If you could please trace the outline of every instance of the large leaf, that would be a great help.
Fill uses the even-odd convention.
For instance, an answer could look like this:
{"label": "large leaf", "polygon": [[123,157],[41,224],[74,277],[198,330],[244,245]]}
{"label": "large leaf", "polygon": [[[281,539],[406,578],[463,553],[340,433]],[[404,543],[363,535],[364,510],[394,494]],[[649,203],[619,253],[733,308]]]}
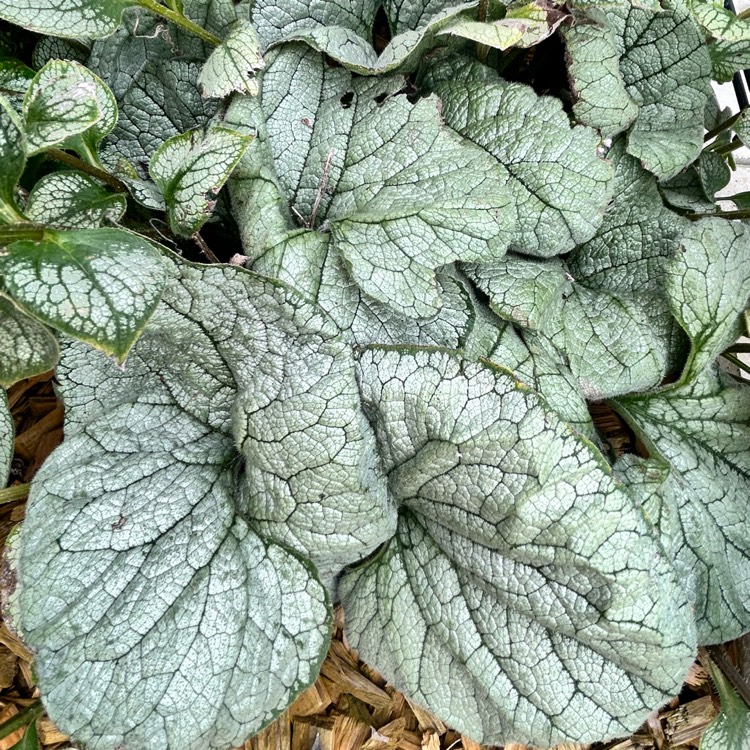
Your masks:
{"label": "large leaf", "polygon": [[112,33],[119,23],[124,8],[134,4],[134,0],[77,0],[73,2],[61,2],[57,0],[15,0],[0,6],[0,17],[15,24],[42,34],[73,38],[77,39],[103,37]]}
{"label": "large leaf", "polygon": [[670,308],[692,341],[691,355],[682,375],[682,383],[691,381],[728,346],[740,336],[742,329],[741,315],[750,301],[750,237],[741,223],[730,222],[719,218],[706,218],[692,224],[684,234],[680,248],[668,265],[666,285]]}
{"label": "large leaf", "polygon": [[612,171],[610,165],[598,155],[599,137],[593,130],[580,126],[572,128],[560,102],[550,97],[538,97],[530,87],[503,81],[487,68],[471,61],[450,57],[435,65],[426,82],[442,100],[442,114],[447,125],[468,140],[477,144],[498,160],[510,191],[517,205],[517,226],[513,241],[522,252],[545,257],[560,254],[589,239],[597,229],[610,196]]}
{"label": "large leaf", "polygon": [[62,171],[46,175],[35,184],[29,195],[25,211],[28,218],[35,222],[53,227],[72,229],[90,229],[97,228],[104,224],[115,224],[122,218],[127,206],[125,194],[109,192],[98,182],[82,173],[73,171]]}
{"label": "large leaf", "polygon": [[626,90],[619,66],[620,56],[614,32],[604,12],[596,8],[574,15],[575,23],[564,29],[563,36],[569,58],[568,73],[575,102],[573,109],[577,119],[583,123],[600,129],[605,135],[612,136],[629,127],[637,115],[639,109]]}
{"label": "large leaf", "polygon": [[46,327],[21,311],[6,297],[0,294],[0,386],[7,387],[22,379],[40,374],[54,368],[58,358],[58,345],[56,339]]}
{"label": "large leaf", "polygon": [[554,261],[542,262],[510,255],[501,261],[467,266],[467,273],[482,291],[488,295],[492,308],[502,317],[533,330],[539,330],[564,356],[586,399],[597,400],[635,390],[644,390],[658,384],[665,375],[667,349],[636,302],[626,295],[575,283],[562,264]]}
{"label": "large leaf", "polygon": [[561,423],[536,395],[505,373],[481,364],[469,364],[443,351],[367,350],[360,357],[359,378],[364,405],[374,424],[391,493],[400,504],[398,533],[377,558],[345,573],[339,588],[346,613],[346,634],[359,653],[405,693],[481,743],[502,744],[513,739],[546,746],[560,740],[586,741],[632,732],[652,708],[677,691],[694,650],[692,623],[685,613],[684,595],[630,497],[617,486],[600,454]]}
{"label": "large leaf", "polygon": [[15,434],[14,422],[9,409],[7,395],[4,389],[0,387],[0,488],[5,487],[9,479],[13,454],[13,446]]}
{"label": "large leaf", "polygon": [[[400,87],[400,79],[380,80],[354,79],[341,68],[327,68],[320,54],[293,47],[270,58],[262,80],[261,103],[267,118],[264,136],[250,150],[251,160],[239,170],[233,196],[246,247],[251,254],[258,254],[258,238],[271,247],[278,238],[270,236],[267,212],[258,210],[257,191],[271,192],[268,203],[277,233],[285,222],[283,203],[288,201],[292,213],[305,228],[331,231],[332,249],[341,254],[353,278],[367,295],[408,316],[429,317],[439,310],[441,302],[434,280],[436,268],[457,259],[474,260],[503,256],[510,238],[512,223],[511,199],[503,186],[503,169],[489,156],[443,127],[437,99],[433,97],[411,104],[405,95],[390,95]],[[240,107],[228,115],[228,121],[248,125]]]}
{"label": "large leaf", "polygon": [[395,519],[376,458],[373,433],[361,412],[350,347],[338,339],[338,329],[308,302],[273,282],[234,268],[174,266],[160,306],[122,369],[80,343],[67,348],[60,369],[67,421],[65,442],[50,458],[35,481],[24,531],[19,577],[24,635],[37,652],[37,669],[48,709],[58,724],[88,746],[106,748],[122,743],[145,748],[232,747],[276,716],[315,676],[328,644],[330,607],[314,569],[288,549],[291,544],[314,560],[325,577],[367,554],[392,534]]}
{"label": "large leaf", "polygon": [[13,243],[4,251],[0,251],[0,272],[7,290],[25,311],[49,325],[95,346],[123,361],[159,301],[165,281],[164,266],[159,252],[137,235],[110,228],[67,231],[46,230],[44,238],[38,242],[26,240]]}
{"label": "large leaf", "polygon": [[172,137],[163,143],[152,156],[149,169],[152,177],[165,199],[170,227],[177,234],[189,236],[199,230],[212,214],[218,194],[249,145],[252,138],[227,128],[213,127],[204,132],[192,131]]}
{"label": "large leaf", "polygon": [[679,572],[694,593],[699,643],[716,643],[737,637],[750,627],[750,531],[747,520],[746,506],[750,485],[750,386],[721,386],[705,375],[692,385],[668,389],[660,394],[622,397],[616,401],[616,406],[647,446],[651,455],[662,458],[671,468],[671,475],[661,490],[663,504],[678,516],[679,533],[675,533],[673,521],[668,529],[660,529],[666,538],[665,548],[673,550]]}
{"label": "large leaf", "polygon": [[703,146],[703,114],[710,88],[711,64],[703,37],[689,13],[681,4],[667,3],[667,9],[654,12],[628,4],[618,5],[607,10],[608,19],[616,31],[621,58],[620,68],[627,92],[639,107],[638,116],[628,136],[628,152],[641,160],[645,167],[661,178],[671,178],[698,156]]}

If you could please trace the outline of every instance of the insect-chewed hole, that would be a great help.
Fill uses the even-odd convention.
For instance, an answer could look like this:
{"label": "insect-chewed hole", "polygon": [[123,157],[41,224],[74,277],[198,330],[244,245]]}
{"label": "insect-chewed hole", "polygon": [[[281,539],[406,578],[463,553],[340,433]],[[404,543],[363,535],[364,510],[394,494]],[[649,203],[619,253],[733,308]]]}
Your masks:
{"label": "insect-chewed hole", "polygon": [[340,97],[340,103],[344,109],[351,107],[354,98],[354,94],[351,90]]}

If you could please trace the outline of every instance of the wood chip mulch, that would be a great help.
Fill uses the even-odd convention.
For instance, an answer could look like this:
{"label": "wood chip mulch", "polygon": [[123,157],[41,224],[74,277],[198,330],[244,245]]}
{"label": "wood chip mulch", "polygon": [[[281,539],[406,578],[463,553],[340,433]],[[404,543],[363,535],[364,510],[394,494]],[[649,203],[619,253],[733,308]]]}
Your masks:
{"label": "wood chip mulch", "polygon": [[[338,611],[333,644],[317,681],[300,696],[280,718],[244,745],[245,750],[481,750],[480,746],[407,699],[359,659],[342,638],[342,614]],[[560,744],[555,750],[698,750],[701,733],[718,713],[718,700],[706,670],[696,662],[680,695],[652,716],[633,737],[592,745]],[[9,392],[9,401],[16,425],[16,439],[11,484],[28,481],[62,438],[62,407],[55,395],[51,373],[14,385]],[[32,672],[32,655],[4,623],[0,622],[0,724],[34,702],[39,696]],[[24,516],[23,501],[0,506],[0,546]],[[37,725],[43,750],[71,747],[65,736],[44,716]],[[721,652],[747,678],[750,650],[744,642],[735,642]],[[0,740],[0,750],[8,750],[22,737],[22,730]],[[508,743],[503,750],[532,750],[525,745]]]}

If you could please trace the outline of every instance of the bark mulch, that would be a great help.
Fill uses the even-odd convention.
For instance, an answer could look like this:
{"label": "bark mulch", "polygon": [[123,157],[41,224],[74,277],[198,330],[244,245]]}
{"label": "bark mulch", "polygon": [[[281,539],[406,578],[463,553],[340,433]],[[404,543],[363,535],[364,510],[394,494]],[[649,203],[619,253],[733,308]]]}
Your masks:
{"label": "bark mulch", "polygon": [[[278,720],[244,744],[245,750],[481,750],[481,746],[445,725],[441,720],[406,699],[373,670],[359,660],[342,637],[342,615],[339,610],[332,647],[317,679]],[[698,750],[701,733],[718,713],[718,699],[700,657],[689,674],[681,694],[656,713],[632,737],[593,745],[560,744],[555,750]],[[62,437],[62,407],[55,396],[51,373],[18,383],[9,390],[9,401],[16,425],[16,439],[11,484],[29,481]],[[0,622],[0,724],[37,702],[39,692],[34,682],[31,654],[4,623]],[[715,659],[736,670],[735,681],[750,677],[750,648],[742,639],[712,653]],[[45,715],[37,723],[40,743],[44,750],[71,747],[69,741]],[[24,501],[0,505],[0,547],[24,515]],[[22,729],[0,740],[0,750],[9,750],[24,734]],[[525,745],[508,743],[503,750],[531,750]],[[6,573],[0,584],[11,585]]]}

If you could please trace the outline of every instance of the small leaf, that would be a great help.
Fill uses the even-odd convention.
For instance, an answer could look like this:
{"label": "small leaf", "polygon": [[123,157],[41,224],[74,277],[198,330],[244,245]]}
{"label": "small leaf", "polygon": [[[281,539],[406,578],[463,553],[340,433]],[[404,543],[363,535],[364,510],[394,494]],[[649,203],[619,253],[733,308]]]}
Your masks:
{"label": "small leaf", "polygon": [[731,684],[714,662],[710,660],[708,664],[710,674],[721,700],[720,707],[720,713],[706,729],[701,738],[699,750],[746,750],[750,736],[750,710],[744,700],[738,696]]}
{"label": "small leaf", "polygon": [[117,103],[112,93],[106,84],[97,76],[86,68],[87,75],[94,87],[94,95],[99,112],[98,120],[84,131],[66,138],[58,147],[75,151],[88,162],[96,166],[101,167],[97,151],[102,140],[111,133],[117,122],[118,118]]}
{"label": "small leaf", "polygon": [[102,116],[97,97],[97,78],[87,68],[75,62],[52,60],[37,73],[26,94],[23,107],[29,155],[63,143],[67,139],[83,132],[96,123]]}
{"label": "small leaf", "polygon": [[105,224],[115,224],[122,218],[127,206],[126,195],[110,192],[94,179],[79,172],[61,171],[46,175],[35,184],[29,195],[25,211],[28,218],[35,222],[55,228],[72,229],[93,229]]}
{"label": "small leaf", "polygon": [[17,308],[12,301],[0,294],[0,386],[8,388],[19,380],[43,373],[55,367],[59,355],[57,340],[46,327]]}
{"label": "small leaf", "polygon": [[214,49],[202,68],[198,82],[204,97],[222,98],[234,92],[257,95],[259,89],[257,77],[257,72],[265,67],[260,51],[260,44],[253,26],[247,22],[239,22],[220,46]]}
{"label": "small leaf", "polygon": [[0,58],[0,95],[6,97],[16,110],[20,112],[22,107],[23,100],[30,84],[36,74],[33,70],[15,58]]}
{"label": "small leaf", "polygon": [[741,315],[750,301],[750,236],[741,223],[717,218],[706,218],[693,223],[683,236],[681,247],[667,266],[666,289],[671,310],[692,341],[692,349],[690,358],[683,372],[681,382],[686,383],[695,379],[724,349],[738,338],[741,332]]}
{"label": "small leaf", "polygon": [[503,19],[491,22],[483,22],[468,20],[457,20],[441,30],[439,34],[448,34],[468,39],[487,46],[503,50],[513,47],[528,48],[540,43],[552,35],[569,16],[566,12],[544,0],[534,0],[521,5],[517,4],[510,5]]}
{"label": "small leaf", "polygon": [[[15,431],[14,422],[9,407],[7,394],[4,388],[0,387],[0,489],[5,487],[9,480],[14,449],[14,443]],[[0,322],[5,323],[1,313],[2,308],[0,306]],[[0,334],[0,342],[2,342],[2,337]],[[3,303],[0,299],[0,305]],[[0,347],[0,351],[4,350]]]}
{"label": "small leaf", "polygon": [[103,228],[67,232],[47,230],[42,242],[22,241],[12,243],[0,257],[0,270],[7,290],[25,311],[49,325],[93,345],[123,361],[159,301],[165,281],[164,265],[159,252],[139,236],[115,229]]}
{"label": "small leaf", "polygon": [[97,38],[107,36],[113,32],[119,25],[122,13],[125,8],[135,4],[134,0],[78,0],[74,3],[61,3],[56,0],[14,0],[0,5],[0,17],[10,22],[41,34],[73,38]]}
{"label": "small leaf", "polygon": [[716,193],[724,189],[729,183],[731,176],[731,171],[725,158],[719,154],[712,151],[703,151],[696,161],[676,176],[660,184],[661,192],[667,202],[673,206],[695,212],[712,212],[716,210]]}
{"label": "small leaf", "polygon": [[496,314],[525,328],[534,329],[544,329],[555,318],[563,304],[563,297],[569,295],[572,288],[563,265],[559,260],[537,261],[515,255],[511,255],[492,263],[463,265],[464,270],[481,291],[488,295],[490,306]]}
{"label": "small leaf", "polygon": [[710,54],[714,79],[720,82],[726,82],[732,79],[733,74],[750,66],[750,23],[748,19],[738,18],[736,14],[714,2],[690,2],[688,4],[695,19],[710,38],[710,42],[707,46]]}
{"label": "small leaf", "polygon": [[678,690],[694,652],[693,629],[683,590],[629,497],[614,480],[602,455],[558,420],[541,398],[495,367],[467,362],[448,352],[393,348],[366,349],[359,359],[359,380],[363,403],[375,428],[379,451],[399,513],[398,532],[375,559],[344,572],[338,588],[346,614],[345,634],[364,660],[375,665],[395,687],[480,743],[503,744],[513,739],[545,747],[563,740],[585,742],[634,731],[650,710]]}
{"label": "small leaf", "polygon": [[0,96],[0,163],[2,167],[0,171],[0,218],[10,223],[23,219],[17,208],[15,199],[16,193],[16,186],[22,175],[26,162],[26,138],[21,120],[4,97]]}
{"label": "small leaf", "polygon": [[212,213],[219,192],[245,152],[253,138],[227,128],[214,126],[206,132],[192,131],[170,138],[157,149],[150,161],[150,174],[161,191],[166,202],[170,226],[175,233],[188,236],[198,231]]}

